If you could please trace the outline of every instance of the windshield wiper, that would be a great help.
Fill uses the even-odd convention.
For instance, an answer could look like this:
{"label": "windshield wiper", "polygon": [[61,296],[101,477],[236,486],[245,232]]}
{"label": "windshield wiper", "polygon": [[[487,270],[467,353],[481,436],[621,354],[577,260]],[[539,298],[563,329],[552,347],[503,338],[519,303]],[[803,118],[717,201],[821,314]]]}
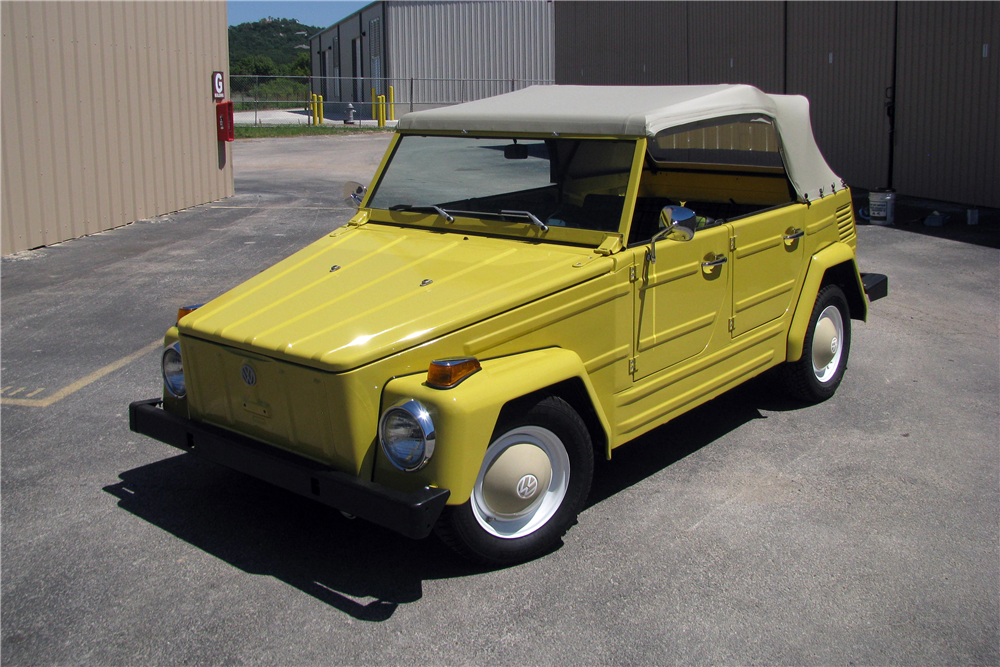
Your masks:
{"label": "windshield wiper", "polygon": [[532,213],[529,211],[503,210],[501,212],[502,216],[526,218],[529,219],[532,224],[539,227],[544,232],[548,231],[548,226]]}
{"label": "windshield wiper", "polygon": [[549,227],[530,211],[503,210],[498,213],[494,211],[472,211],[449,209],[444,209],[435,205],[416,206],[400,204],[393,206],[388,210],[401,211],[434,211],[443,217],[449,222],[454,222],[453,214],[471,217],[482,217],[486,216],[497,217],[514,217],[527,219],[534,225],[538,227],[544,232],[548,231]]}
{"label": "windshield wiper", "polygon": [[426,211],[432,211],[444,218],[449,222],[454,222],[454,218],[447,210],[435,205],[420,205],[416,206],[405,204],[401,204],[390,207],[389,210],[398,211],[411,211],[415,212]]}

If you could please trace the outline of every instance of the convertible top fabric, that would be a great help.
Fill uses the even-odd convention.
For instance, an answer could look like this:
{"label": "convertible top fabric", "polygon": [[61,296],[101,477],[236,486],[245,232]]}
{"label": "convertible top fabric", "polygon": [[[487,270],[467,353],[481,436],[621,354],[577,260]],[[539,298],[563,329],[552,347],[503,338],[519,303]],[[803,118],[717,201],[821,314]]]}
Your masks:
{"label": "convertible top fabric", "polygon": [[773,119],[781,144],[786,171],[800,201],[814,200],[845,187],[842,180],[830,169],[815,142],[811,128],[808,100],[804,96],[767,94],[752,86],[723,84],[700,86],[533,86],[510,93],[462,104],[406,114],[399,120],[398,129],[404,131],[518,132],[522,133],[652,137],[662,130],[709,119],[746,114],[760,114]]}

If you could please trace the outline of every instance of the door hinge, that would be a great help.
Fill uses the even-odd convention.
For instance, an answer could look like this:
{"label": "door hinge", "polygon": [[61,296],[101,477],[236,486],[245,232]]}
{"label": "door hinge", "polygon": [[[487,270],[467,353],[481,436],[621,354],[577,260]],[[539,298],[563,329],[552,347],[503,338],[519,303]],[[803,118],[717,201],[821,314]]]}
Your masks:
{"label": "door hinge", "polygon": [[736,238],[734,237],[730,237],[730,251],[735,251],[736,249]]}
{"label": "door hinge", "polygon": [[635,282],[637,278],[636,266],[631,266],[629,269],[629,281],[631,282]]}
{"label": "door hinge", "polygon": [[728,323],[728,330],[729,332],[733,332],[735,328],[735,318],[729,318]]}
{"label": "door hinge", "polygon": [[629,361],[629,372],[630,374],[634,374],[636,370],[636,359],[634,358],[630,358]]}

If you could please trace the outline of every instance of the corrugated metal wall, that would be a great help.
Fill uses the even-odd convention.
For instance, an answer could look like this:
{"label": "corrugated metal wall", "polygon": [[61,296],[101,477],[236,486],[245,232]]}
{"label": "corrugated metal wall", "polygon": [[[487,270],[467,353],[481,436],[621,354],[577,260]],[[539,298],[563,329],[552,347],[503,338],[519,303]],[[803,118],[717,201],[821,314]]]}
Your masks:
{"label": "corrugated metal wall", "polygon": [[872,189],[888,185],[889,125],[885,105],[896,62],[896,131],[893,185],[899,193],[1000,208],[1000,120],[1000,73],[997,50],[1000,45],[1000,3],[956,2],[581,2],[560,0],[555,3],[556,82],[562,84],[649,84],[750,83],[768,92],[802,94],[810,99],[814,131],[819,145],[832,168],[852,185]]}
{"label": "corrugated metal wall", "polygon": [[681,85],[688,82],[688,57],[687,4],[671,2],[561,2],[554,2],[555,81],[561,84],[622,85]]}
{"label": "corrugated metal wall", "polygon": [[2,145],[2,254],[70,239],[233,195],[233,174],[227,146],[217,141],[211,82],[212,71],[228,71],[227,5],[221,2],[3,2],[0,6],[2,84],[0,134]]}
{"label": "corrugated metal wall", "polygon": [[886,187],[888,178],[889,124],[886,108],[886,89],[892,86],[893,36],[896,4],[889,2],[808,2],[804,3],[787,3],[787,93],[808,96],[816,140],[832,169],[852,185],[869,189]]}
{"label": "corrugated metal wall", "polygon": [[555,2],[556,79],[560,84],[675,85],[727,82],[750,83],[770,92],[781,92],[783,85],[783,5],[772,2],[760,7],[741,3],[719,2],[678,3],[674,2]]}
{"label": "corrugated metal wall", "polygon": [[[414,99],[446,103],[474,99],[510,91],[513,79],[515,88],[524,87],[524,81],[552,81],[554,77],[553,57],[553,4],[542,0],[501,0],[493,2],[452,2],[448,1],[386,2],[385,29],[389,77],[397,81],[415,79]],[[408,100],[405,88],[396,95],[397,102]],[[446,79],[436,83],[419,79]],[[481,82],[485,79],[495,79],[493,83]]]}
{"label": "corrugated metal wall", "polygon": [[784,4],[775,2],[757,4],[738,2],[686,2],[688,13],[687,30],[688,34],[690,73],[688,79],[689,84],[748,83],[770,93],[783,93],[784,81],[783,63],[784,23]]}
{"label": "corrugated metal wall", "polygon": [[899,45],[897,67],[897,91],[895,178],[894,185],[898,191],[944,200],[973,203],[1000,208],[1000,37],[1000,4],[993,2],[908,2],[899,4]]}

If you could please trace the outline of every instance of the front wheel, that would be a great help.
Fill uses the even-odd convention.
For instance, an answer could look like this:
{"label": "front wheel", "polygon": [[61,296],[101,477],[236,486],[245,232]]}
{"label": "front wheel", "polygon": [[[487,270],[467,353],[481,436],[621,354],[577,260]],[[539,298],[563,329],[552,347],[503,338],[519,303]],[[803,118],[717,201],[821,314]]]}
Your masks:
{"label": "front wheel", "polygon": [[462,505],[447,508],[438,525],[438,535],[462,556],[484,564],[501,565],[528,560],[552,549],[576,519],[587,497],[593,474],[593,451],[588,430],[576,411],[561,398],[549,396],[532,405],[524,414],[508,421],[496,430],[498,434],[487,448],[469,501]]}
{"label": "front wheel", "polygon": [[841,288],[835,285],[828,285],[819,290],[804,342],[803,352],[799,361],[786,363],[783,368],[786,388],[791,395],[810,403],[816,403],[831,398],[836,391],[846,371],[851,342],[850,315],[846,298]]}

